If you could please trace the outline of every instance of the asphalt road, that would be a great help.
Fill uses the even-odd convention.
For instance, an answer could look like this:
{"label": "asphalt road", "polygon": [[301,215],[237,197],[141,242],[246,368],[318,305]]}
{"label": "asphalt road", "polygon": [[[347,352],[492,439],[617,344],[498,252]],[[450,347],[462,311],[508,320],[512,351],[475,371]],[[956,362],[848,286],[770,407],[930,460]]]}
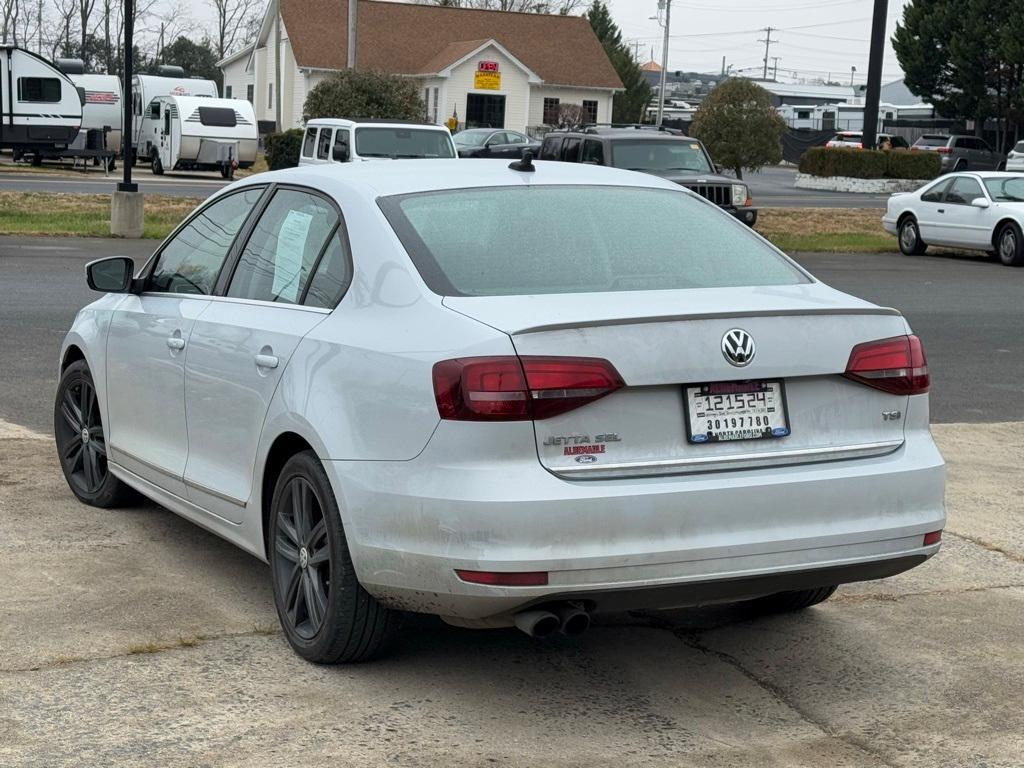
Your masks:
{"label": "asphalt road", "polygon": [[[755,204],[762,208],[780,207],[784,208],[823,207],[843,208],[884,207],[888,195],[874,195],[837,193],[798,189],[793,186],[796,171],[793,167],[767,167],[756,173],[748,173],[744,179],[751,189]],[[121,167],[107,178],[100,171],[91,170],[87,173],[71,173],[67,175],[0,173],[0,190],[105,194],[110,192],[121,178]],[[138,182],[143,193],[205,198],[226,184],[214,174],[186,173],[173,172],[158,178],[153,176],[148,167],[140,166],[133,169],[133,180]]]}
{"label": "asphalt road", "polygon": [[[829,255],[804,254],[797,258],[817,276],[835,287],[877,303],[901,309],[924,342],[932,373],[932,416],[936,422],[988,422],[1024,420],[1024,401],[1020,385],[1024,352],[1024,300],[1024,270],[1013,270],[974,256],[909,258],[894,254]],[[83,266],[89,259],[118,254],[145,259],[155,246],[155,241],[0,237],[0,358],[3,362],[0,418],[40,430],[49,430],[59,344],[78,309],[95,297],[84,283]]]}

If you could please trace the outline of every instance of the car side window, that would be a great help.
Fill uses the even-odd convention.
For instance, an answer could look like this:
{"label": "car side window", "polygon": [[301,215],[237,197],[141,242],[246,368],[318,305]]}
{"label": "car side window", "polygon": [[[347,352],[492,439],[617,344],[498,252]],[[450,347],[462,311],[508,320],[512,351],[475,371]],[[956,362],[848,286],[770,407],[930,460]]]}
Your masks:
{"label": "car side window", "polygon": [[579,138],[570,137],[565,139],[562,147],[561,160],[568,162],[578,162],[581,143]]}
{"label": "car side window", "polygon": [[495,132],[489,136],[486,142],[487,146],[492,146],[503,145],[508,143],[506,135],[504,132]]}
{"label": "car side window", "polygon": [[540,159],[545,160],[558,160],[562,142],[562,137],[549,137],[544,140],[541,150]]}
{"label": "car side window", "polygon": [[324,128],[320,130],[319,139],[317,149],[317,159],[327,160],[330,159],[332,133],[331,129]]}
{"label": "car side window", "polygon": [[904,149],[909,148],[909,144],[905,138],[901,136],[893,136],[891,139],[891,143],[893,148],[897,148]]}
{"label": "car side window", "polygon": [[601,142],[596,140],[589,139],[584,142],[581,159],[581,162],[602,165],[604,164],[604,159],[603,146]]}
{"label": "car side window", "polygon": [[957,177],[953,181],[946,194],[945,198],[945,202],[953,204],[968,205],[975,199],[984,196],[980,183],[975,179],[968,177]]}
{"label": "car side window", "polygon": [[921,195],[921,200],[924,202],[928,202],[937,203],[941,201],[946,189],[949,187],[951,182],[948,180],[943,180],[933,185],[931,188]]}
{"label": "car side window", "polygon": [[528,143],[528,137],[522,134],[511,132],[506,133],[507,140],[509,144],[521,144]]}
{"label": "car side window", "polygon": [[294,304],[300,301],[305,284],[331,233],[338,224],[338,216],[334,208],[322,197],[308,192],[290,189],[281,189],[276,192],[256,223],[241,255],[227,291],[228,296],[255,300]]}
{"label": "car side window", "polygon": [[[345,155],[348,155],[348,129],[340,128],[335,131],[334,140],[334,147],[339,148],[344,148]],[[332,158],[333,160],[333,153]]]}
{"label": "car side window", "polygon": [[221,198],[204,208],[168,241],[160,252],[147,282],[147,291],[204,295],[212,293],[222,266],[237,234],[266,188],[261,186],[248,188]]}
{"label": "car side window", "polygon": [[302,155],[306,157],[313,158],[314,156],[314,149],[316,144],[317,128],[307,128],[302,149]]}
{"label": "car side window", "polygon": [[303,304],[307,306],[332,309],[336,306],[346,291],[351,281],[351,265],[346,242],[339,227],[330,239],[311,278]]}

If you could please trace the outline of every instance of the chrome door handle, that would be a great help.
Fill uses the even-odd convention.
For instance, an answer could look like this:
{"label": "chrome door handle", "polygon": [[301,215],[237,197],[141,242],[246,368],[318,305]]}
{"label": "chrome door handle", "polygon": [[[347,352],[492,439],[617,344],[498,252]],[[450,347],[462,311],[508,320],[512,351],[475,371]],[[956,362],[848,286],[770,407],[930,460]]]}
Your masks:
{"label": "chrome door handle", "polygon": [[279,364],[279,359],[277,356],[266,354],[256,354],[255,359],[256,367],[260,368],[275,369]]}
{"label": "chrome door handle", "polygon": [[938,209],[938,211],[936,211],[940,214],[944,214],[945,213],[945,209]]}
{"label": "chrome door handle", "polygon": [[174,351],[179,351],[184,349],[186,343],[184,339],[179,337],[170,337],[165,340],[168,348]]}

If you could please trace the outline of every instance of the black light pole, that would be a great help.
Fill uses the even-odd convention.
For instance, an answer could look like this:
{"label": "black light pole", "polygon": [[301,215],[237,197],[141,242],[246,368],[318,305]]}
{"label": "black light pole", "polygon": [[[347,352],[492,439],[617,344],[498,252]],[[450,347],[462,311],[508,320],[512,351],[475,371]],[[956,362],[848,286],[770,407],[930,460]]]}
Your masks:
{"label": "black light pole", "polygon": [[117,190],[123,192],[138,192],[138,185],[132,182],[131,176],[133,163],[132,123],[133,113],[132,83],[133,71],[133,37],[135,4],[134,0],[124,0],[123,6],[124,18],[124,51],[122,97],[124,109],[122,139],[123,180],[117,185]]}
{"label": "black light pole", "polygon": [[874,0],[873,20],[870,41],[870,49],[862,133],[862,145],[864,149],[876,149],[881,82],[881,74],[883,61],[887,10],[887,0]]}

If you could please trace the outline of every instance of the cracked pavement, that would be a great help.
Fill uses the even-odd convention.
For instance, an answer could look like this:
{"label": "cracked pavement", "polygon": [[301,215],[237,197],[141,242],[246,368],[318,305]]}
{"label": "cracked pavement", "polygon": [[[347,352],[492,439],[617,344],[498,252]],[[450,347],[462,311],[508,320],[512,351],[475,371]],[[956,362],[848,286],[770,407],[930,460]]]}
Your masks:
{"label": "cracked pavement", "polygon": [[332,668],[307,665],[291,653],[277,629],[265,565],[155,505],[108,512],[78,505],[63,483],[49,438],[0,421],[0,595],[0,765],[6,766],[341,766],[579,766],[923,766],[1007,768],[1022,765],[1024,752],[1024,516],[1024,424],[945,424],[934,429],[949,466],[949,521],[941,553],[923,566],[890,580],[844,586],[831,601],[800,614],[756,619],[731,606],[609,617],[580,639],[538,643],[515,631],[456,630],[424,616],[407,620],[405,639],[392,657],[372,664]]}

